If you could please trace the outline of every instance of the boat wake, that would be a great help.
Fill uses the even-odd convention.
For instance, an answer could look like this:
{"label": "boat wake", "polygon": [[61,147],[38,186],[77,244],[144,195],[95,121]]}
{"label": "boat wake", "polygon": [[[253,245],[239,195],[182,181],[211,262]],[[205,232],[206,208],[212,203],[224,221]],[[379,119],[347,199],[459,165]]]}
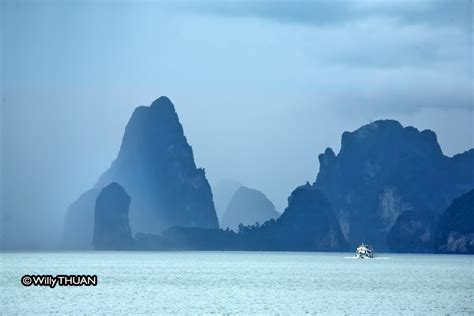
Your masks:
{"label": "boat wake", "polygon": [[[389,257],[376,257],[372,258],[368,258],[370,261],[370,259],[381,260],[387,260],[392,258]],[[344,257],[344,259],[359,259],[358,257],[352,256],[350,257]]]}

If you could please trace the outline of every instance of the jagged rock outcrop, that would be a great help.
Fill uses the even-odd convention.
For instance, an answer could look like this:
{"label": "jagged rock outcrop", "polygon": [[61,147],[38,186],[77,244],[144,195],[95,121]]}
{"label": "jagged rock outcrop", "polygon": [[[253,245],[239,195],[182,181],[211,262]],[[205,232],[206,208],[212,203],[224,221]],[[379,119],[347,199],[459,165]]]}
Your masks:
{"label": "jagged rock outcrop", "polygon": [[436,225],[436,215],[431,213],[412,211],[404,211],[396,220],[389,232],[387,238],[387,245],[389,250],[393,252],[416,253],[429,253],[433,252],[434,241]]}
{"label": "jagged rock outcrop", "polygon": [[217,215],[221,224],[222,218],[226,211],[228,205],[234,194],[238,188],[242,186],[238,181],[230,179],[224,179],[220,180],[212,186],[213,198]]}
{"label": "jagged rock outcrop", "polygon": [[[92,214],[90,201],[95,200],[94,196],[106,185],[112,182],[117,182],[122,185],[132,198],[130,209],[130,224],[133,232],[158,233],[172,226],[218,228],[218,222],[213,203],[211,189],[205,175],[204,170],[196,167],[191,146],[188,143],[173,105],[167,97],[160,97],[148,107],[142,106],[136,108],[126,127],[119,153],[112,165],[99,179],[93,190],[82,196],[69,208],[64,228],[65,236],[69,234],[80,240],[81,245],[91,240],[91,233]],[[70,247],[71,243],[65,246]]]}
{"label": "jagged rock outcrop", "polygon": [[343,235],[336,217],[333,211],[331,204],[321,191],[317,190],[315,186],[308,184],[301,186],[294,190],[288,200],[288,206],[280,217],[276,220],[274,224],[265,224],[260,229],[257,244],[267,244],[269,249],[278,250],[307,251],[334,251],[347,249],[347,243]]}
{"label": "jagged rock outcrop", "polygon": [[474,254],[474,190],[471,190],[454,200],[454,201],[439,218],[439,222],[437,228],[435,250],[441,253],[455,253]]}
{"label": "jagged rock outcrop", "polygon": [[403,127],[399,122],[391,120],[382,120],[366,125],[353,132],[345,132],[342,136],[341,149],[337,156],[330,147],[319,156],[320,170],[315,184],[330,200],[345,236],[352,246],[361,242],[372,243],[378,251],[386,249],[387,234],[396,220],[403,212],[421,210],[438,216],[452,201],[457,196],[474,186],[474,149],[450,158],[443,154],[437,140],[435,133],[429,130],[420,131],[413,127]]}
{"label": "jagged rock outcrop", "polygon": [[128,250],[133,248],[134,244],[129,223],[129,215],[130,197],[122,187],[118,183],[114,182],[103,188],[96,200],[95,207],[95,219],[92,243],[93,247],[98,250]]}
{"label": "jagged rock outcrop", "polygon": [[276,211],[273,203],[260,191],[243,186],[240,186],[234,194],[227,207],[226,211],[222,217],[220,225],[222,229],[229,228],[237,232],[239,224],[248,225],[252,225],[258,223],[263,223],[268,220],[278,218],[280,214]]}

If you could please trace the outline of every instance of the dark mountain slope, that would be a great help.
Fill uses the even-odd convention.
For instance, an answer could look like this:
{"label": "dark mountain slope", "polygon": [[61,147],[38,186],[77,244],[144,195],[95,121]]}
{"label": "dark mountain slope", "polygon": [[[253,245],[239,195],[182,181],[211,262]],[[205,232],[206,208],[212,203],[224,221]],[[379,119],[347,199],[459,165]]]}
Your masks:
{"label": "dark mountain slope", "polygon": [[437,228],[435,250],[442,253],[465,253],[474,254],[474,190],[472,190],[455,199],[455,200],[440,217]]}

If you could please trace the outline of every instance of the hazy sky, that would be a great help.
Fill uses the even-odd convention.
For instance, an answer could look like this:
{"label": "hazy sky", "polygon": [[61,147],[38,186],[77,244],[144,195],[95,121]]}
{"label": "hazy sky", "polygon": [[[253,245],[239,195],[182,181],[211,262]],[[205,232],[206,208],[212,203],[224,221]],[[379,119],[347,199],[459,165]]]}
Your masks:
{"label": "hazy sky", "polygon": [[2,217],[0,228],[8,236],[7,245],[22,247],[42,247],[58,240],[67,206],[91,186],[117,155],[126,122],[136,106],[149,104],[161,95],[167,95],[173,101],[198,165],[205,168],[211,183],[223,178],[232,178],[266,193],[280,212],[285,208],[287,197],[296,186],[315,179],[318,169],[317,155],[329,146],[338,151],[342,132],[381,118],[393,118],[418,128],[435,130],[444,153],[451,156],[474,146],[472,2],[468,0],[446,1],[324,1],[136,2],[80,1],[74,4],[64,1],[1,1],[1,28],[2,148]]}

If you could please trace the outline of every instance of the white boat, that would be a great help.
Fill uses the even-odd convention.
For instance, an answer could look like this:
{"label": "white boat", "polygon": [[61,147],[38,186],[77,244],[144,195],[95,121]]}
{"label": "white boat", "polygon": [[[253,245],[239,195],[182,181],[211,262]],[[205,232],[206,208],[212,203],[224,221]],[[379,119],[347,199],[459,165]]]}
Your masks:
{"label": "white boat", "polygon": [[371,258],[373,258],[373,248],[370,246],[363,243],[358,247],[356,249],[356,257],[360,259]]}

